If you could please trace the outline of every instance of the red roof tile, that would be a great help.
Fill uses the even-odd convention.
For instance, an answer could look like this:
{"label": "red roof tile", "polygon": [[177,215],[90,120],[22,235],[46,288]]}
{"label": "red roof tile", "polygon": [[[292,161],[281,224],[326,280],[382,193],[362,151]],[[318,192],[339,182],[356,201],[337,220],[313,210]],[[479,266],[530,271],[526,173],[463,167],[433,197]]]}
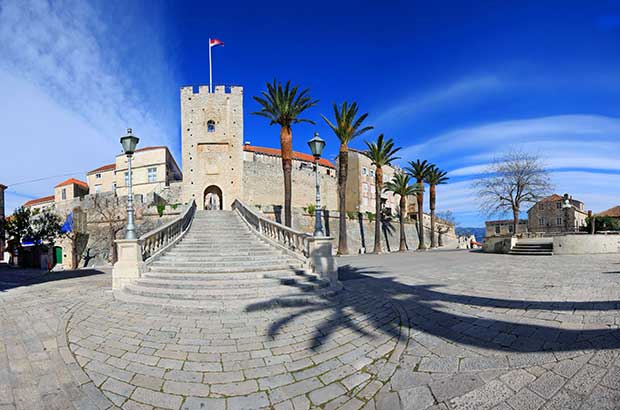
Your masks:
{"label": "red roof tile", "polygon": [[24,203],[25,208],[26,207],[35,205],[48,202],[53,202],[55,197],[54,198],[54,194],[49,196],[43,197],[35,199],[33,199]]}
{"label": "red roof tile", "polygon": [[111,170],[114,170],[116,165],[114,164],[116,163],[111,163],[113,164],[109,164],[101,166],[88,172],[87,175],[89,175],[95,173]]}
{"label": "red roof tile", "polygon": [[85,182],[78,180],[74,178],[70,178],[60,183],[55,186],[56,187],[64,186],[74,184],[81,186],[85,188],[88,188],[88,184]]}
{"label": "red roof tile", "polygon": [[620,206],[615,206],[611,208],[596,214],[596,216],[609,217],[620,217]]}
{"label": "red roof tile", "polygon": [[[252,146],[248,145],[244,145],[243,150],[249,152],[253,152],[268,155],[281,157],[281,149],[262,147]],[[293,158],[297,160],[310,162],[314,162],[314,158],[311,154],[306,154],[293,151]],[[319,160],[319,164],[323,166],[335,169],[335,165],[330,161],[326,159],[322,158]]]}
{"label": "red roof tile", "polygon": [[539,203],[542,202],[547,202],[554,201],[563,200],[563,197],[557,194],[553,194],[540,200]]}

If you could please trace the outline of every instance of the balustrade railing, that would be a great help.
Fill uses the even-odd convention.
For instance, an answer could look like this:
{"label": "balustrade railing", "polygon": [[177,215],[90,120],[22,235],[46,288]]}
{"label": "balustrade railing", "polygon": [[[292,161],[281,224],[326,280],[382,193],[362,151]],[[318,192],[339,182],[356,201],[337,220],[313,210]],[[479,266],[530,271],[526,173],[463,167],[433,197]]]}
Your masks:
{"label": "balustrade railing", "polygon": [[184,213],[177,218],[165,224],[150,231],[139,238],[143,261],[149,262],[149,259],[153,257],[172,244],[184,234],[189,228],[193,219],[196,209],[196,204],[193,200]]}
{"label": "balustrade railing", "polygon": [[312,235],[292,229],[265,217],[238,200],[235,200],[231,207],[238,212],[242,218],[260,234],[274,241],[289,250],[304,258],[308,258],[310,250],[310,241]]}

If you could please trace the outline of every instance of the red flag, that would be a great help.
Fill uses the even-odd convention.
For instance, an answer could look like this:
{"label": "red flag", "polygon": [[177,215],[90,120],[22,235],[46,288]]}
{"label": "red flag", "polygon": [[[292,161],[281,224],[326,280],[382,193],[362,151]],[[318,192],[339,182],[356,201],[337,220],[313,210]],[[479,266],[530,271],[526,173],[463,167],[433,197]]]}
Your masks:
{"label": "red flag", "polygon": [[219,45],[224,46],[224,42],[218,39],[210,39],[210,43],[209,46],[212,47],[221,46]]}

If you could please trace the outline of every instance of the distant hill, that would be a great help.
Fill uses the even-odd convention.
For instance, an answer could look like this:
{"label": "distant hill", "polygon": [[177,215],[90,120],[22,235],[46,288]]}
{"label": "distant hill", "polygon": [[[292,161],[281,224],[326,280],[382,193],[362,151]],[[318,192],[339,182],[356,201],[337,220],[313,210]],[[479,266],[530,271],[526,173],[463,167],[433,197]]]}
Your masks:
{"label": "distant hill", "polygon": [[458,225],[455,229],[457,235],[474,235],[477,241],[481,241],[484,238],[485,234],[485,228],[475,227],[458,227]]}

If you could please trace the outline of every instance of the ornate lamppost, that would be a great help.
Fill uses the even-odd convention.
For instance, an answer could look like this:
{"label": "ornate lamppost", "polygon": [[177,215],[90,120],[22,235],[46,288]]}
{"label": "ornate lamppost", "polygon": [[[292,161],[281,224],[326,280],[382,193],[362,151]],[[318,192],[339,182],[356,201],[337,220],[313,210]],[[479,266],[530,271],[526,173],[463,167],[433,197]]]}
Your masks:
{"label": "ornate lamppost", "polygon": [[314,237],[320,237],[324,236],[321,218],[320,192],[319,175],[319,160],[326,143],[323,139],[320,138],[318,132],[315,132],[313,137],[308,143],[315,160],[315,176],[316,194],[315,219],[315,224]]}
{"label": "ornate lamppost", "polygon": [[136,239],[136,235],[134,221],[133,192],[132,194],[132,157],[136,149],[136,147],[140,139],[132,134],[132,128],[127,128],[127,135],[120,138],[120,142],[127,157],[128,167],[128,171],[127,186],[128,190],[127,205],[127,213],[128,219],[125,239]]}
{"label": "ornate lamppost", "polygon": [[573,207],[572,206],[569,199],[569,194],[565,193],[563,198],[562,208],[564,211],[564,228],[565,232],[568,232],[568,210]]}

